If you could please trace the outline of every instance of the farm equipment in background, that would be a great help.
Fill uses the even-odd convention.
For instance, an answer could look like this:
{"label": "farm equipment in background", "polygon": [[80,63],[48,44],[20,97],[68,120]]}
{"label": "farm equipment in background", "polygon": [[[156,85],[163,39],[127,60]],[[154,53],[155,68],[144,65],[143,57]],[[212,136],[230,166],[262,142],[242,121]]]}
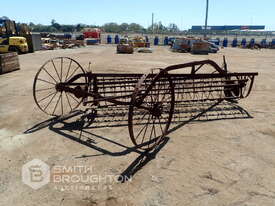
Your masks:
{"label": "farm equipment in background", "polygon": [[197,41],[199,42],[194,42],[191,47],[191,53],[194,54],[208,54],[209,52],[209,45],[210,47],[209,43],[201,41]]}
{"label": "farm equipment in background", "polygon": [[86,46],[85,45],[83,40],[78,40],[66,39],[62,41],[62,49],[71,48],[82,47]]}
{"label": "farm equipment in background", "polygon": [[209,41],[210,46],[209,44],[209,53],[217,53],[219,50],[219,46],[217,44],[210,42]]}
{"label": "farm equipment in background", "polygon": [[41,49],[42,44],[41,35],[39,34],[32,34],[31,31],[30,27],[26,24],[17,24],[18,34],[18,35],[23,37],[27,39],[26,40],[28,45],[29,52],[33,52]]}
{"label": "farm equipment in background", "polygon": [[27,53],[29,51],[26,38],[19,35],[16,25],[15,21],[13,21],[6,19],[1,19],[0,22],[0,53],[16,52],[19,54],[23,53]]}
{"label": "farm equipment in background", "polygon": [[42,38],[42,49],[45,50],[63,49],[65,49],[70,48],[68,49],[75,48],[85,46],[84,41],[85,40],[79,40],[65,39],[59,40],[61,39],[44,38]]}
{"label": "farm equipment in background", "polygon": [[250,49],[261,49],[264,48],[260,45],[262,44],[254,43],[249,43],[249,44],[245,46],[245,48]]}
{"label": "farm equipment in background", "polygon": [[168,39],[168,44],[171,48],[174,43],[176,38],[175,37],[171,37],[169,38]]}
{"label": "farm equipment in background", "polygon": [[204,54],[213,53],[217,53],[219,50],[218,46],[213,43],[208,42],[208,41],[201,40],[197,42],[195,42],[193,43],[191,49],[191,53],[194,54]]}
{"label": "farm equipment in background", "polygon": [[84,28],[83,31],[83,35],[85,40],[87,44],[88,45],[97,44],[101,43],[101,30],[97,28]]}
{"label": "farm equipment in background", "polygon": [[0,39],[0,53],[17,52],[19,54],[28,53],[28,51],[29,51],[27,42],[26,38],[17,36],[11,36],[13,37],[1,38]]}
{"label": "farm equipment in background", "polygon": [[147,43],[145,38],[140,36],[137,36],[132,39],[131,40],[134,48],[148,48],[150,47],[150,43],[148,41]]}
{"label": "farm equipment in background", "polygon": [[205,40],[195,38],[191,37],[186,37],[188,38],[176,38],[174,42],[171,47],[171,50],[174,52],[181,52],[185,53],[186,52],[190,52],[193,54],[200,54],[217,53],[219,50],[218,46],[213,43],[209,42]]}
{"label": "farm equipment in background", "polygon": [[54,39],[48,38],[42,38],[42,50],[53,50],[60,47],[60,45],[58,41]]}
{"label": "farm equipment in background", "polygon": [[[27,24],[17,24],[13,21],[8,19],[0,19],[0,37],[5,40],[1,41],[5,45],[1,45],[3,49],[5,52],[14,51],[20,53],[24,53],[33,52],[41,49],[41,36],[38,34],[32,34]],[[11,49],[6,49],[7,45]],[[25,45],[27,42],[27,48]]]}
{"label": "farm equipment in background", "polygon": [[186,53],[184,52],[189,52],[191,51],[191,47],[192,43],[196,40],[193,38],[176,38],[171,46],[172,51],[175,52],[181,52]]}
{"label": "farm equipment in background", "polygon": [[122,53],[133,54],[134,50],[132,42],[130,42],[128,38],[121,38],[119,44],[117,46],[117,53]]}

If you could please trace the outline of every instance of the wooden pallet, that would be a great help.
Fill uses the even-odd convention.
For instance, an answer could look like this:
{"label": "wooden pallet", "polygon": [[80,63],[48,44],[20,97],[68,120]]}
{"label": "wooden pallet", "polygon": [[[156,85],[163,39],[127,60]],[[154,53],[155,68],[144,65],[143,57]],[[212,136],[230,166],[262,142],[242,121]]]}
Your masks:
{"label": "wooden pallet", "polygon": [[21,69],[20,68],[18,56],[16,52],[9,52],[11,53],[0,54],[0,74],[1,74],[17,70]]}

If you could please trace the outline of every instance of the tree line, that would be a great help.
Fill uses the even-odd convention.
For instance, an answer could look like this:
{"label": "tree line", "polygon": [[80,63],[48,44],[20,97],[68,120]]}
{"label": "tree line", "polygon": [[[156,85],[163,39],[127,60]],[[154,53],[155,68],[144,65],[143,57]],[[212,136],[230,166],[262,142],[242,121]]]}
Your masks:
{"label": "tree line", "polygon": [[74,25],[60,24],[53,19],[51,22],[51,25],[36,24],[32,23],[32,22],[28,24],[32,31],[35,32],[65,32],[63,33],[70,32],[80,32],[85,28],[98,28],[105,32],[116,33],[149,33],[157,33],[162,34],[160,33],[166,34],[171,33],[175,34],[181,32],[177,25],[173,23],[171,23],[167,26],[163,26],[162,22],[155,23],[147,28],[145,28],[141,25],[136,23],[129,23],[131,24],[126,23],[118,24],[114,22],[107,23],[101,26],[96,25],[78,24]]}

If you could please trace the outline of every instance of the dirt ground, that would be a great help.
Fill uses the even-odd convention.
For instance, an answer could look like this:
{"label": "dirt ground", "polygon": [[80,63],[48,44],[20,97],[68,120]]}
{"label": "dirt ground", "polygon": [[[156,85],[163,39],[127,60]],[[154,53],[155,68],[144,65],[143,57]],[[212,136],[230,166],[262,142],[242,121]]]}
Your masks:
{"label": "dirt ground", "polygon": [[[131,55],[120,55],[115,53],[115,47],[110,45],[100,45],[85,48],[49,51],[42,51],[19,56],[21,70],[5,74],[0,77],[0,205],[27,206],[35,205],[70,206],[120,206],[124,205],[151,206],[170,206],[175,205],[206,206],[275,206],[275,201],[275,68],[275,50],[246,50],[235,48],[222,49],[218,54],[202,55],[195,55],[170,52],[167,47],[155,47],[152,54],[135,53]],[[152,68],[160,67],[197,60],[211,59],[222,65],[222,55],[227,57],[228,69],[235,72],[260,72],[256,78],[253,90],[249,97],[240,101],[238,105],[249,113],[252,118],[231,118],[213,121],[194,121],[179,128],[170,133],[154,156],[147,156],[135,150],[130,140],[127,126],[105,126],[90,129],[85,131],[85,140],[79,140],[80,132],[78,127],[66,129],[65,123],[49,121],[41,123],[51,118],[40,111],[35,104],[32,95],[32,88],[34,76],[41,65],[50,58],[60,56],[74,57],[85,69],[91,61],[93,72],[139,72],[144,73]],[[21,176],[22,165],[34,159],[42,160],[52,168],[56,166],[65,167],[84,166],[93,168],[88,172],[99,178],[84,184],[87,188],[81,187],[81,184],[72,182],[54,182],[52,178],[50,183],[36,190],[23,183]],[[111,177],[116,177],[126,173],[132,177],[129,181],[122,183]],[[178,126],[174,123],[171,128]]]}

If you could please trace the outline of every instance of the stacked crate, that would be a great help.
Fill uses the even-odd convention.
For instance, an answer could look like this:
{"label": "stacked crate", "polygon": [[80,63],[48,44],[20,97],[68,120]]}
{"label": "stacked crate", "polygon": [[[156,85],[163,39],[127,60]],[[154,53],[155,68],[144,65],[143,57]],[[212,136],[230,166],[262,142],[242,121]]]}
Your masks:
{"label": "stacked crate", "polygon": [[21,69],[20,68],[18,56],[16,52],[9,52],[11,53],[0,54],[0,74],[1,74],[17,70]]}

